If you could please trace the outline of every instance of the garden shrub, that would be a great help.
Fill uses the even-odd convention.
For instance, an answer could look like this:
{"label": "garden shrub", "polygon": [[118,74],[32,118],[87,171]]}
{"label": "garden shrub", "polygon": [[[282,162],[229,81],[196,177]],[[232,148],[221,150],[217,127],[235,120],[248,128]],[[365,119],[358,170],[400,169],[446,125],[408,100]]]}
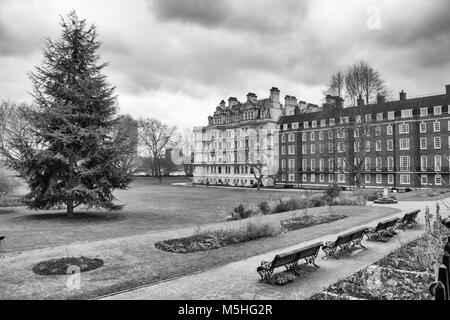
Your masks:
{"label": "garden shrub", "polygon": [[258,207],[262,214],[268,214],[270,213],[270,209],[271,209],[268,202],[266,201],[261,202],[258,206]]}
{"label": "garden shrub", "polygon": [[212,250],[234,244],[255,240],[262,238],[274,237],[284,232],[286,230],[277,223],[264,223],[257,221],[251,221],[240,228],[228,230],[224,229],[219,230],[198,232],[198,230],[190,237],[168,240],[155,243],[156,248],[165,251],[179,253],[189,253]]}

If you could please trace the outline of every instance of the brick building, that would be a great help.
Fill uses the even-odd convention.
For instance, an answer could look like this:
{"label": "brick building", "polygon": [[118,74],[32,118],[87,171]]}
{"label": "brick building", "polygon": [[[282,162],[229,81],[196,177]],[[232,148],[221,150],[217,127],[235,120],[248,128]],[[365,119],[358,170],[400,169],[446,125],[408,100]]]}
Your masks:
{"label": "brick building", "polygon": [[279,160],[280,176],[276,185],[310,188],[327,186],[334,182],[345,187],[353,187],[357,185],[373,188],[386,186],[398,189],[409,189],[425,187],[446,187],[450,182],[450,115],[449,111],[450,95],[450,85],[446,85],[445,93],[409,99],[402,90],[398,101],[385,101],[384,96],[378,96],[376,104],[365,105],[363,99],[358,99],[358,105],[354,107],[344,108],[342,98],[328,96],[322,110],[311,113],[301,113],[281,117],[279,121]]}
{"label": "brick building", "polygon": [[263,186],[274,186],[274,178],[270,175],[278,173],[278,137],[277,132],[278,120],[285,115],[293,115],[302,109],[307,110],[316,107],[302,102],[298,103],[296,97],[286,95],[284,105],[280,100],[280,91],[276,88],[271,88],[269,97],[259,100],[254,93],[248,93],[246,102],[240,102],[234,97],[228,98],[228,105],[223,100],[216,109],[213,115],[209,117],[207,126],[194,128],[194,150],[193,179],[194,183],[201,184],[221,185],[250,187],[256,184],[255,170],[261,171],[263,178]]}

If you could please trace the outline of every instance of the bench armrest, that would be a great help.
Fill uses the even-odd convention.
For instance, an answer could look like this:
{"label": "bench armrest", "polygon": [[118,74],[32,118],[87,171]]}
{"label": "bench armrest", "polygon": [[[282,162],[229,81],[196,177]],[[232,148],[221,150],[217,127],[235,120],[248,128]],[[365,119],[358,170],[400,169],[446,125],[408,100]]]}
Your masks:
{"label": "bench armrest", "polygon": [[260,268],[266,269],[270,269],[272,263],[271,262],[263,261],[262,260]]}

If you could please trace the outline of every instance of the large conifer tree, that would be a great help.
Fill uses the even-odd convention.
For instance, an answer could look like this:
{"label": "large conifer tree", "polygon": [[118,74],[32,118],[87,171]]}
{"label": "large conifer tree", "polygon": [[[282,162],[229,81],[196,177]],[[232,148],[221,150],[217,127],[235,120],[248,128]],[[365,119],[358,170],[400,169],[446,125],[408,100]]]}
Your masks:
{"label": "large conifer tree", "polygon": [[116,112],[116,99],[113,88],[107,81],[102,69],[107,65],[100,62],[100,57],[97,52],[100,46],[95,26],[87,26],[86,21],[78,18],[75,12],[71,12],[67,17],[62,19],[62,35],[56,42],[48,39],[44,51],[44,62],[29,75],[33,83],[33,95],[35,102],[35,109],[28,112],[27,116],[35,141],[18,140],[16,146],[22,157],[14,164],[28,180],[30,192],[26,197],[27,206],[34,209],[46,209],[57,206],[67,206],[67,215],[72,216],[76,207],[82,206],[112,210],[122,208],[113,204],[113,189],[125,189],[129,182],[129,176],[121,167],[122,145],[115,143],[112,132],[118,120]]}

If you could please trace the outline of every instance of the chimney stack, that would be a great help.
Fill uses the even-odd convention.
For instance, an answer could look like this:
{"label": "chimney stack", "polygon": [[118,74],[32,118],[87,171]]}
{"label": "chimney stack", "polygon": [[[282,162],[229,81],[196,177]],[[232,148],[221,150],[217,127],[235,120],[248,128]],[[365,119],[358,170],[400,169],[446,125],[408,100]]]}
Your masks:
{"label": "chimney stack", "polygon": [[228,104],[229,108],[231,108],[239,103],[240,102],[236,99],[238,98],[232,97],[231,96],[228,100]]}
{"label": "chimney stack", "polygon": [[294,115],[295,113],[295,109],[298,105],[297,103],[297,99],[295,96],[291,96],[287,95],[285,98],[285,115]]}
{"label": "chimney stack", "polygon": [[450,84],[449,84],[447,85],[446,86],[446,95],[450,96]]}
{"label": "chimney stack", "polygon": [[224,100],[221,101],[219,106],[221,107],[219,108],[225,108],[226,106],[226,104]]}
{"label": "chimney stack", "polygon": [[247,102],[250,102],[257,103],[257,97],[255,93],[248,93],[247,96]]}
{"label": "chimney stack", "polygon": [[278,88],[274,87],[270,90],[270,98],[273,103],[280,103],[280,92]]}
{"label": "chimney stack", "polygon": [[364,106],[364,100],[361,95],[360,95],[357,101],[357,106]]}
{"label": "chimney stack", "polygon": [[377,103],[380,104],[385,103],[385,96],[380,94],[378,94],[377,97]]}
{"label": "chimney stack", "polygon": [[407,96],[405,92],[402,90],[399,95],[400,95],[400,101],[405,101]]}

